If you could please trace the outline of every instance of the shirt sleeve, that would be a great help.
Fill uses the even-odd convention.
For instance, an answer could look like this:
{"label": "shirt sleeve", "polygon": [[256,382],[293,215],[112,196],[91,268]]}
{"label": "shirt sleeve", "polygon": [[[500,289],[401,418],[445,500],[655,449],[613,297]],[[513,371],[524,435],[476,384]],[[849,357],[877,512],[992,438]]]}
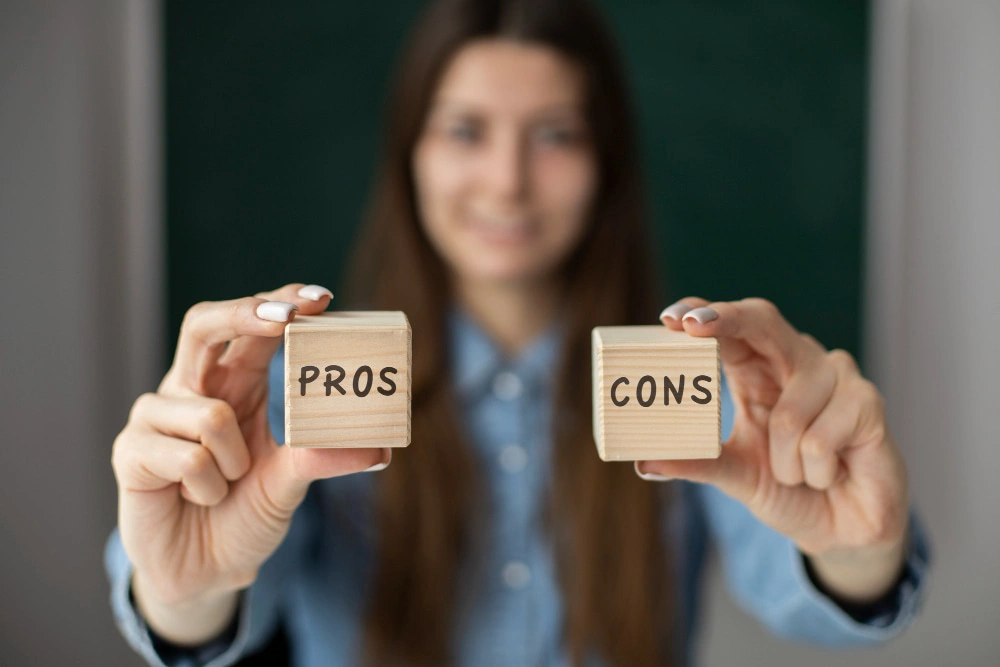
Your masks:
{"label": "shirt sleeve", "polygon": [[[911,508],[909,539],[906,550],[904,571],[892,592],[880,601],[879,607],[874,615],[860,615],[854,610],[847,610],[817,588],[808,574],[803,556],[791,540],[761,522],[742,504],[709,485],[694,485],[703,510],[702,515],[720,553],[728,589],[739,605],[757,618],[777,635],[784,638],[835,647],[875,645],[899,635],[915,620],[926,594],[930,551],[925,532],[917,514]],[[724,438],[731,432],[734,412],[731,398],[723,378],[722,405]]]}
{"label": "shirt sleeve", "polygon": [[[180,651],[158,651],[164,642],[154,640],[143,618],[132,603],[131,584],[133,566],[122,544],[118,528],[114,529],[106,544],[104,555],[104,565],[111,587],[110,598],[115,621],[125,640],[150,665],[157,667],[226,667],[264,647],[277,628],[286,599],[282,592],[287,590],[287,578],[300,571],[301,561],[310,543],[316,535],[318,502],[311,488],[304,502],[296,511],[287,535],[275,553],[261,566],[256,581],[242,592],[237,613],[235,635],[229,632],[201,647]],[[279,443],[283,442],[283,392],[274,390],[281,387],[281,369],[272,364],[269,404],[269,415],[272,431]],[[275,359],[282,359],[280,350]]]}

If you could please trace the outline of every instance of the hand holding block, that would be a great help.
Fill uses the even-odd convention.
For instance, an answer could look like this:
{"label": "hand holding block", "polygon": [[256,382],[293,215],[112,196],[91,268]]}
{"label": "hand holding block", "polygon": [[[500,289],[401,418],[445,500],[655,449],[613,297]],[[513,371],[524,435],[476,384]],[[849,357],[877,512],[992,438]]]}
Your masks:
{"label": "hand holding block", "polygon": [[313,316],[296,316],[285,330],[285,444],[292,447],[406,447],[410,441],[410,406],[411,330],[405,314],[397,311],[334,312]]}
{"label": "hand holding block", "polygon": [[593,420],[594,436],[600,458],[604,461],[715,458],[721,454],[720,381],[718,342],[715,338],[699,338],[658,325],[639,326],[597,327],[592,331],[593,379]]}

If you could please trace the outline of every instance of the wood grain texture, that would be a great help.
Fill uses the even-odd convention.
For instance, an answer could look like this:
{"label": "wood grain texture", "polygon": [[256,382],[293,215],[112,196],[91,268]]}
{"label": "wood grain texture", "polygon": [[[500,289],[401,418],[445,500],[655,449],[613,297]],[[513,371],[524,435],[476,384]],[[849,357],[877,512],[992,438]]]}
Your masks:
{"label": "wood grain texture", "polygon": [[[405,314],[397,311],[372,311],[368,312],[334,312],[313,316],[297,316],[285,329],[285,443],[292,447],[405,447],[410,443],[411,430],[411,329]],[[316,379],[304,385],[300,382],[303,366],[312,366],[319,370]],[[324,385],[329,374],[334,380],[341,374],[332,366],[339,366],[344,372],[339,385],[345,393]],[[371,368],[371,381],[369,385],[367,371],[357,372],[364,367]],[[396,369],[385,373],[394,388],[381,375],[383,369]]]}
{"label": "wood grain texture", "polygon": [[[715,338],[695,338],[684,332],[675,332],[661,325],[646,326],[598,327],[592,331],[593,410],[593,432],[600,459],[605,461],[716,458],[721,452],[720,376],[718,342]],[[681,375],[684,380],[679,402],[663,378],[668,377],[674,390],[680,390]],[[612,387],[619,378],[626,378],[614,390],[619,406],[612,399]],[[697,384],[693,381],[699,376],[707,376]],[[707,402],[699,404],[694,398]]]}

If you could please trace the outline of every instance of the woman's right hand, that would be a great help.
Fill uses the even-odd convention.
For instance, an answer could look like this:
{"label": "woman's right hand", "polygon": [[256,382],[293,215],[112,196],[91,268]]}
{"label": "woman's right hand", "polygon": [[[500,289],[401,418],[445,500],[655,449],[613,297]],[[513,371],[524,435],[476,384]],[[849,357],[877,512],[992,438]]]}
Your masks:
{"label": "woman's right hand", "polygon": [[254,581],[260,566],[277,549],[287,532],[294,512],[313,480],[362,471],[391,459],[389,449],[293,449],[277,445],[268,426],[268,364],[280,345],[285,324],[294,316],[293,305],[303,314],[317,314],[326,309],[332,296],[323,288],[293,284],[273,292],[231,301],[201,303],[191,308],[184,318],[173,363],[156,392],[140,396],[133,405],[127,425],[115,440],[112,461],[119,491],[119,528],[123,545],[134,566],[135,584],[141,576],[143,596],[175,608],[228,598]]}

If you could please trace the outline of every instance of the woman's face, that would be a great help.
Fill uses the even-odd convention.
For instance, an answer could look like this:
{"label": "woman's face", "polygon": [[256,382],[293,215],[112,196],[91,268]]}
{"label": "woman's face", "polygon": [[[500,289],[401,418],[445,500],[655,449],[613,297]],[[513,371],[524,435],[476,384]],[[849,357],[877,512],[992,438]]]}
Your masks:
{"label": "woman's face", "polygon": [[552,278],[583,235],[597,180],[597,168],[584,115],[585,81],[576,65],[548,47],[498,40],[473,41],[458,51],[443,73],[412,158],[421,225],[436,249],[458,280],[497,283],[529,283]]}

